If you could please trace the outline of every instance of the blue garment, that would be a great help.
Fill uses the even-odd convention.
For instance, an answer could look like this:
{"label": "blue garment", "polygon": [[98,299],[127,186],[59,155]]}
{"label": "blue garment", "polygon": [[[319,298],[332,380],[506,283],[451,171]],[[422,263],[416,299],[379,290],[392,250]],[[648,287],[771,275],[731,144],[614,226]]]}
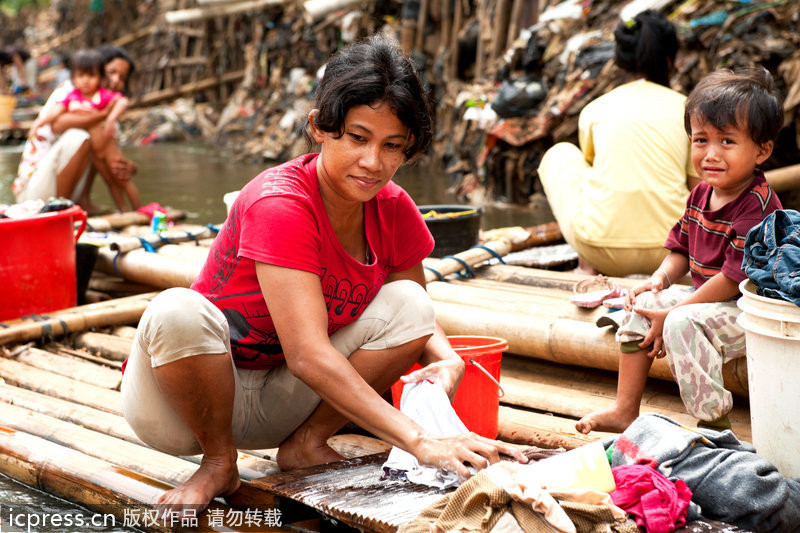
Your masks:
{"label": "blue garment", "polygon": [[800,305],[800,215],[799,211],[779,209],[770,214],[760,223],[752,228],[746,236],[742,266],[748,276],[759,288],[758,293],[764,296],[783,299]]}

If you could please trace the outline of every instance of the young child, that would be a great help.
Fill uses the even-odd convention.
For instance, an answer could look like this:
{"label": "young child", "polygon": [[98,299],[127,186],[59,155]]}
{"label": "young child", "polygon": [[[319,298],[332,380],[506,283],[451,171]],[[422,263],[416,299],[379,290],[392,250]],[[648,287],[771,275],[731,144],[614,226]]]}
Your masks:
{"label": "young child", "polygon": [[80,50],[71,57],[71,78],[74,88],[64,99],[53,107],[50,112],[36,119],[31,128],[29,136],[35,138],[39,128],[52,122],[64,112],[105,113],[106,119],[93,127],[102,129],[91,136],[92,152],[95,156],[93,163],[107,182],[112,198],[119,209],[125,211],[125,194],[133,210],[137,209],[140,203],[138,190],[130,179],[122,180],[116,178],[108,164],[108,156],[113,144],[111,141],[116,133],[116,121],[127,109],[128,99],[118,92],[111,91],[102,87],[101,83],[104,78],[104,58],[97,50]]}
{"label": "young child", "polygon": [[[667,357],[687,410],[701,421],[697,425],[718,429],[730,427],[728,413],[732,407],[732,395],[723,387],[722,366],[726,361],[746,355],[744,330],[736,324],[738,285],[746,276],[741,268],[744,240],[748,231],[782,204],[757,167],[771,155],[774,141],[782,124],[782,106],[769,73],[762,68],[736,72],[719,70],[705,77],[688,96],[684,116],[685,128],[690,137],[693,165],[702,181],[691,191],[684,214],[671,230],[665,245],[670,253],[648,280],[632,289],[626,298],[625,307],[628,313],[617,334],[621,349],[616,403],[612,408],[591,413],[577,422],[576,427],[582,434],[594,430],[621,432],[637,417],[648,373],[654,357]],[[694,289],[671,287],[672,283],[685,275],[691,271]]]}

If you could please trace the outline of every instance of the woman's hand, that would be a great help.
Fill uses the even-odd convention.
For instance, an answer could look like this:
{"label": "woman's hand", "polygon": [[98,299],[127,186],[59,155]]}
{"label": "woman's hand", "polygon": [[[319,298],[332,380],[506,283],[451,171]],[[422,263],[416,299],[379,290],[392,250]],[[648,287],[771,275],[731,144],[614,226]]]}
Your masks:
{"label": "woman's hand", "polygon": [[405,383],[414,383],[428,379],[435,381],[442,385],[451,402],[464,373],[465,367],[463,360],[459,357],[450,359],[441,360],[431,363],[424,367],[400,378]]}
{"label": "woman's hand", "polygon": [[463,480],[469,479],[471,473],[466,465],[471,465],[477,470],[481,470],[499,461],[501,453],[511,457],[522,463],[528,463],[527,458],[522,454],[517,446],[479,436],[472,432],[452,437],[423,437],[415,448],[411,452],[417,459],[421,465],[439,468],[454,472]]}
{"label": "woman's hand", "polygon": [[643,340],[639,345],[640,348],[645,348],[652,343],[652,349],[647,355],[652,358],[655,357],[660,358],[664,357],[663,346],[663,330],[664,322],[670,310],[671,309],[648,309],[635,307],[633,311],[650,320],[651,326]]}

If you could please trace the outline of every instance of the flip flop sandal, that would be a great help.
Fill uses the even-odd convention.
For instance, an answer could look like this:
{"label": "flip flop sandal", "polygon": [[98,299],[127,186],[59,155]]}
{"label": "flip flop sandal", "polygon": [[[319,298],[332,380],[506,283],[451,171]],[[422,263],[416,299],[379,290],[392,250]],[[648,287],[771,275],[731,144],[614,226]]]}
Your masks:
{"label": "flip flop sandal", "polygon": [[573,289],[573,295],[570,302],[577,306],[592,309],[598,307],[606,300],[610,298],[616,298],[622,295],[621,289],[608,279],[606,276],[600,275],[582,280],[575,285]]}

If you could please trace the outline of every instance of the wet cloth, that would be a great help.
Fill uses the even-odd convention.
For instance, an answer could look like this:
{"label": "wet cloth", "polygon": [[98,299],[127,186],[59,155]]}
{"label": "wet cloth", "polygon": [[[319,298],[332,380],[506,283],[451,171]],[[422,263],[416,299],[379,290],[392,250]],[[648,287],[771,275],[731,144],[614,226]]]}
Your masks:
{"label": "wet cloth", "polygon": [[[669,312],[664,323],[663,334],[663,348],[672,373],[679,386],[681,397],[688,412],[700,420],[714,421],[727,414],[733,406],[732,393],[724,388],[722,367],[727,361],[746,356],[745,331],[736,321],[741,311],[733,301],[683,305]],[[688,296],[692,290],[686,287],[674,286],[658,293],[644,292],[636,296],[636,305],[646,309],[662,309],[671,307]],[[650,319],[631,311],[626,316],[616,333],[616,340],[622,343],[642,341],[650,326]]]}
{"label": "wet cloth", "polygon": [[[431,434],[440,437],[451,437],[469,432],[454,410],[445,391],[440,384],[429,380],[404,385],[399,409]],[[434,467],[422,466],[413,455],[395,446],[391,451],[387,460],[382,467],[385,475],[393,477],[402,476],[415,483],[440,488],[446,488],[459,485],[461,481],[456,473]]]}
{"label": "wet cloth", "polygon": [[328,336],[354,321],[372,301],[389,274],[406,270],[420,263],[433,249],[433,238],[412,198],[401,188],[391,181],[363,206],[364,226],[369,259],[365,264],[350,255],[339,242],[322,200],[317,172],[318,154],[306,154],[286,163],[267,169],[249,182],[235,199],[229,215],[213,243],[206,261],[192,287],[221,309],[229,323],[234,361],[241,368],[258,369],[274,367],[283,363],[283,352],[256,275],[256,262],[311,272],[319,277],[321,290],[328,313]]}
{"label": "wet cloth", "polygon": [[688,509],[692,494],[684,482],[678,478],[674,483],[650,466],[635,464],[618,466],[611,470],[617,487],[610,495],[616,505],[635,517],[637,525],[644,528],[649,533],[668,533],[686,524]]}
{"label": "wet cloth", "polygon": [[744,255],[742,265],[747,275],[758,287],[758,293],[764,296],[783,299],[800,305],[800,212],[793,210],[777,210],[769,215],[759,224],[751,229],[745,238]]}
{"label": "wet cloth", "polygon": [[524,479],[525,465],[508,462],[502,462],[491,466],[468,480],[455,491],[445,496],[421,512],[418,517],[399,528],[399,533],[420,533],[434,531],[492,531],[506,514],[510,514],[521,530],[528,533],[577,532],[606,531],[610,532],[639,533],[634,521],[627,518],[625,512],[613,505],[608,494],[591,491],[569,491],[547,492],[533,479]]}
{"label": "wet cloth", "polygon": [[653,272],[666,253],[663,249],[664,237],[683,211],[688,192],[685,177],[696,174],[691,164],[690,145],[683,126],[685,95],[654,83],[640,80],[620,86],[591,102],[580,112],[578,137],[580,148],[570,143],[557,143],[544,154],[538,173],[552,210],[566,241],[585,259],[608,276]]}
{"label": "wet cloth", "polygon": [[[127,421],[142,441],[162,451],[175,455],[192,455],[202,452],[193,433],[164,397],[153,375],[153,368],[184,358],[205,354],[230,354],[230,331],[225,317],[219,309],[197,292],[184,288],[173,288],[162,292],[150,303],[141,318],[121,386],[122,410]],[[277,447],[320,405],[320,397],[284,365],[264,370],[231,369],[234,375],[233,437],[236,447],[254,449]],[[434,333],[433,305],[425,290],[418,283],[408,280],[399,280],[384,285],[357,320],[342,328],[330,337],[331,345],[347,358],[358,349],[377,350],[392,348]]]}
{"label": "wet cloth", "polygon": [[683,215],[673,227],[664,246],[671,251],[679,253],[689,258],[689,266],[694,286],[698,288],[714,275],[720,273],[737,284],[746,278],[742,266],[745,238],[750,229],[757,225],[769,214],[782,207],[776,193],[768,185],[761,171],[756,170],[752,183],[735,199],[716,210],[707,209],[713,189],[707,183],[700,183],[692,191],[686,204],[686,209]]}
{"label": "wet cloth", "polygon": [[748,530],[768,532],[789,532],[800,531],[800,479],[784,478],[773,464],[757,454],[751,444],[739,441],[730,430],[721,432],[705,429],[689,429],[661,414],[642,414],[622,434],[605,440],[606,447],[613,446],[612,467],[628,464],[646,464],[655,468],[670,480],[682,479],[693,493],[692,502],[699,505],[701,514],[705,518],[722,521]]}

